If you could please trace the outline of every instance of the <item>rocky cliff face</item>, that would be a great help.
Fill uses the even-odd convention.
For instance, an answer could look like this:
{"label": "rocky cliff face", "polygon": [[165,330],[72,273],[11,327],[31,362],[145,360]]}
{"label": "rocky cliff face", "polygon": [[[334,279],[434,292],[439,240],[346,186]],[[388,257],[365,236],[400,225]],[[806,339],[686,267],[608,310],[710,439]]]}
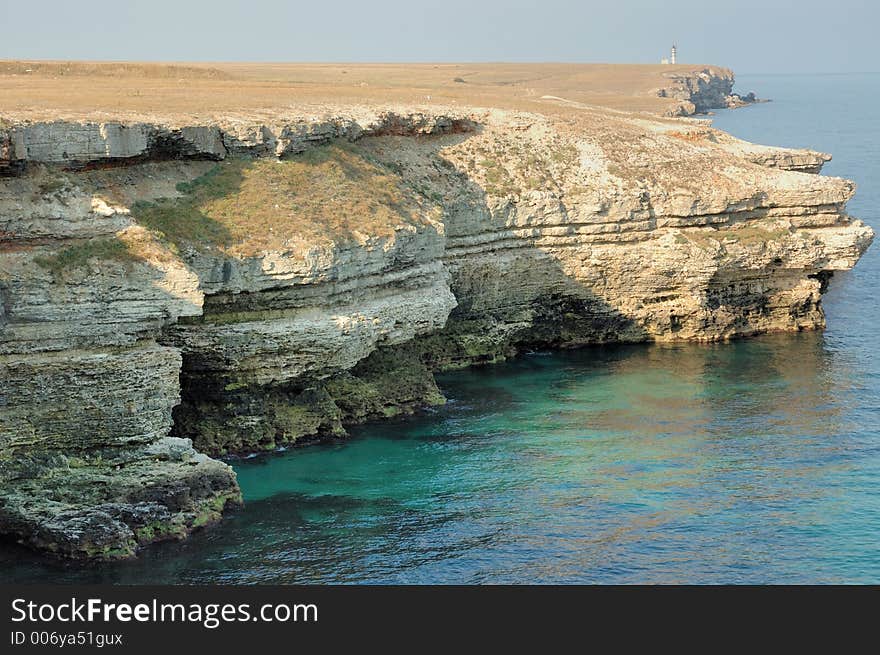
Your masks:
{"label": "rocky cliff face", "polygon": [[681,102],[666,111],[666,116],[687,116],[697,113],[706,113],[714,109],[742,107],[759,101],[753,93],[742,95],[733,92],[734,80],[734,73],[727,68],[707,67],[701,70],[679,73],[667,73],[668,84],[661,87],[657,92],[658,96],[665,98],[672,98]]}
{"label": "rocky cliff face", "polygon": [[37,547],[71,556],[122,557],[155,540],[182,537],[241,500],[231,468],[207,455],[269,449],[345,433],[345,425],[443,402],[432,371],[496,360],[536,346],[567,347],[618,341],[719,340],[768,332],[822,328],[820,297],[834,271],[851,268],[874,238],[870,228],[845,214],[852,183],[815,175],[828,155],[755,146],[688,121],[664,121],[596,109],[557,117],[491,110],[385,111],[351,108],[340,116],[194,126],[55,123],[10,125],[0,132],[0,457],[0,530]]}

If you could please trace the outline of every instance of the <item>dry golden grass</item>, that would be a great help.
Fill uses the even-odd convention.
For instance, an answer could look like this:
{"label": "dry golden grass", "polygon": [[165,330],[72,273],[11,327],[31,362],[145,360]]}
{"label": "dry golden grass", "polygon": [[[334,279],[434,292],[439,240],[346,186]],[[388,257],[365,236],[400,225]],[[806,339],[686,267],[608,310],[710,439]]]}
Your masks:
{"label": "dry golden grass", "polygon": [[232,79],[231,75],[213,68],[168,64],[147,64],[120,62],[88,62],[72,61],[64,62],[42,61],[0,61],[0,76],[19,76],[60,78],[65,77],[89,78],[93,77],[156,79]]}
{"label": "dry golden grass", "polygon": [[703,65],[509,64],[159,64],[72,62],[0,62],[0,114],[9,118],[54,119],[100,118],[185,120],[210,118],[215,120],[258,113],[286,113],[311,106],[356,104],[459,105],[565,113],[574,110],[565,103],[542,96],[553,96],[567,101],[631,111],[661,112],[676,102],[656,95],[656,90],[669,84],[666,76],[702,69]]}
{"label": "dry golden grass", "polygon": [[247,256],[277,249],[295,249],[329,241],[342,242],[361,239],[367,236],[390,236],[398,225],[423,222],[430,213],[423,210],[424,201],[402,186],[401,179],[366,157],[355,144],[336,144],[315,148],[287,160],[259,159],[230,159],[220,163],[193,182],[177,185],[182,197],[136,203],[132,208],[132,216],[137,222],[177,247],[219,248],[232,254]]}

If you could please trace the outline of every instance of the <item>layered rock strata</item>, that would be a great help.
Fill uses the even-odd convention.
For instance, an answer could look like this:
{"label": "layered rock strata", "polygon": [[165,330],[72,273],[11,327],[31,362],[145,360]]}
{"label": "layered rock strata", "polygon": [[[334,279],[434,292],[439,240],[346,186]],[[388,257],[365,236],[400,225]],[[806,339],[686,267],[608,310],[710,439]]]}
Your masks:
{"label": "layered rock strata", "polygon": [[870,228],[845,214],[853,183],[815,175],[828,155],[750,145],[705,126],[593,109],[552,116],[499,110],[383,111],[350,108],[332,116],[271,123],[239,120],[218,125],[14,124],[0,134],[5,176],[0,182],[0,477],[0,530],[36,547],[71,556],[122,557],[155,540],[182,537],[240,500],[233,471],[208,455],[254,451],[344,435],[347,425],[444,401],[432,375],[436,370],[498,360],[533,347],[568,347],[621,341],[720,340],[772,331],[815,329],[825,325],[820,299],[834,271],[852,268],[874,237]]}
{"label": "layered rock strata", "polygon": [[40,169],[0,184],[3,241],[0,250],[0,435],[0,521],[3,531],[28,544],[66,556],[105,558],[129,557],[142,545],[163,539],[183,537],[191,530],[219,519],[224,508],[241,500],[232,468],[195,451],[189,440],[169,437],[172,407],[179,402],[180,352],[155,342],[161,328],[181,315],[198,312],[202,301],[195,279],[182,264],[164,256],[158,246],[154,262],[129,256],[125,239],[136,245],[145,232],[80,186],[85,182]]}

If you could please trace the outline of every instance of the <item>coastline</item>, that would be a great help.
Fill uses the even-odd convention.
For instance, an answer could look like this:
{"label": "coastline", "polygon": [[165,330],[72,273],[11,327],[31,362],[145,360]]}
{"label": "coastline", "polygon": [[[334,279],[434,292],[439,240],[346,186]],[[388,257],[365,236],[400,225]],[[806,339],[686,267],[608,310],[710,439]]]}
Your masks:
{"label": "coastline", "polygon": [[[30,122],[4,126],[0,157],[8,162],[0,213],[6,243],[0,256],[4,371],[11,381],[13,403],[3,408],[2,529],[39,548],[78,558],[125,558],[155,540],[177,539],[214,521],[241,498],[231,469],[207,456],[237,450],[253,452],[346,434],[344,426],[443,402],[432,372],[503,359],[531,346],[566,348],[595,343],[726,339],[779,330],[821,329],[825,322],[819,302],[828,272],[851,268],[873,239],[871,230],[844,213],[853,189],[845,180],[815,177],[828,155],[751,145],[709,127],[598,108],[577,112],[544,103],[547,113],[466,108],[338,108],[336,115],[294,116],[273,124],[241,118],[221,124]],[[261,180],[277,171],[275,199],[334,174],[333,186],[285,208],[310,218],[295,224],[278,223]],[[361,198],[372,222],[326,219],[328,207],[344,217],[352,198]],[[59,418],[33,379],[48,379],[48,392],[78,411]],[[109,493],[77,498],[97,480],[110,484]],[[280,241],[273,231],[281,225],[301,241]],[[630,261],[652,262],[646,271],[633,270]],[[49,488],[54,497],[51,506],[38,498]],[[235,213],[251,204],[244,224]],[[93,386],[70,385],[86,375]]]}

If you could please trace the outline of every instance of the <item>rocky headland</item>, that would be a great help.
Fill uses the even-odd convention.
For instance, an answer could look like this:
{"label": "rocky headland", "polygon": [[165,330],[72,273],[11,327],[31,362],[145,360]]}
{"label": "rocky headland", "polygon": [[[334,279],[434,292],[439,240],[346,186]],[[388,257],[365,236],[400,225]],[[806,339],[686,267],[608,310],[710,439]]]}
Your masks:
{"label": "rocky headland", "polygon": [[578,88],[529,90],[527,107],[499,97],[497,104],[364,102],[228,112],[221,116],[166,115],[139,107],[114,115],[52,116],[45,106],[0,117],[0,533],[63,556],[106,559],[131,556],[148,543],[183,536],[220,518],[223,510],[242,501],[233,470],[216,457],[343,437],[350,425],[444,402],[433,372],[496,361],[530,348],[568,348],[608,342],[715,341],[769,332],[819,329],[825,325],[820,299],[835,271],[851,269],[873,240],[873,230],[845,213],[854,184],[818,174],[828,154],[747,144],[698,121],[660,116],[684,100],[698,111],[728,103],[733,77],[722,69],[694,69],[678,99],[657,94],[664,71],[653,68],[633,94],[635,106],[654,98],[651,113],[587,103]]}
{"label": "rocky headland", "polygon": [[733,91],[735,78],[733,72],[726,68],[708,67],[699,70],[667,73],[663,76],[669,81],[657,90],[658,97],[679,101],[664,111],[664,116],[679,117],[710,113],[714,109],[737,108],[764,101],[760,99],[752,92],[741,94]]}

